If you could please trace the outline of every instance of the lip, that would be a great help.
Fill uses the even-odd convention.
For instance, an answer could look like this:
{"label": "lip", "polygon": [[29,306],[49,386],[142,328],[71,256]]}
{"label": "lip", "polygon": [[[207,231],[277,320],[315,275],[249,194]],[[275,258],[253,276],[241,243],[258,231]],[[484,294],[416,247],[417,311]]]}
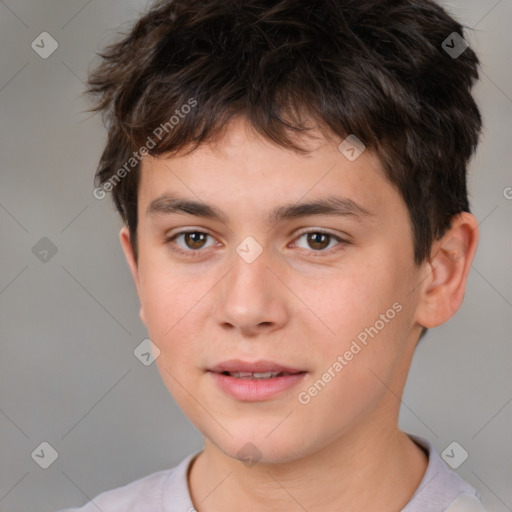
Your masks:
{"label": "lip", "polygon": [[[209,370],[208,371],[217,387],[223,392],[232,398],[239,401],[250,402],[265,401],[275,397],[289,390],[303,380],[307,372],[299,369],[286,366],[271,361],[259,360],[261,361],[250,362],[239,360],[231,360],[220,363]],[[228,375],[225,375],[221,372],[283,372],[290,373],[290,375],[275,377],[261,380],[236,378]]]}
{"label": "lip", "polygon": [[260,360],[252,362],[249,362],[237,359],[221,362],[208,370],[215,373],[230,372],[270,372],[268,371],[277,372],[285,372],[294,374],[306,371],[305,370],[284,366],[278,363],[266,360]]}

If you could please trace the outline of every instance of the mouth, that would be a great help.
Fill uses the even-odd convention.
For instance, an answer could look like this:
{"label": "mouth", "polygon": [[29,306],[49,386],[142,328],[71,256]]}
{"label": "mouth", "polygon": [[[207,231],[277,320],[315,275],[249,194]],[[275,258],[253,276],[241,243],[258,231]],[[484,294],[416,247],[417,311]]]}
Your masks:
{"label": "mouth", "polygon": [[271,372],[273,371],[265,372],[231,372],[225,371],[220,374],[240,379],[247,379],[264,380],[279,377],[294,375],[298,373],[304,373],[302,372],[297,372],[293,373],[287,372]]}
{"label": "mouth", "polygon": [[267,400],[274,397],[295,386],[302,380],[308,372],[297,368],[288,367],[271,361],[248,362],[240,360],[230,360],[219,364],[208,370],[219,389],[231,397],[239,401],[251,402]]}
{"label": "mouth", "polygon": [[250,362],[236,359],[221,362],[208,370],[212,372],[229,376],[236,378],[249,379],[265,379],[293,375],[306,372],[304,370],[279,364],[281,363],[264,360]]}

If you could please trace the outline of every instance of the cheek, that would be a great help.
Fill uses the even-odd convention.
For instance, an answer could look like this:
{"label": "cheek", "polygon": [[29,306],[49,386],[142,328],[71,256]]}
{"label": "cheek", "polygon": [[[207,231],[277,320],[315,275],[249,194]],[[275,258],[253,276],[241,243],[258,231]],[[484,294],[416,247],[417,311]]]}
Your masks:
{"label": "cheek", "polygon": [[201,337],[198,332],[199,324],[196,320],[201,294],[194,288],[190,286],[190,280],[185,281],[175,276],[167,276],[163,273],[157,272],[155,266],[153,271],[145,273],[141,283],[141,293],[146,325],[149,337],[160,349],[160,355],[156,361],[158,367],[164,379],[170,388],[176,385],[170,374],[180,381],[185,368],[190,367],[197,360],[198,344]]}
{"label": "cheek", "polygon": [[318,341],[312,352],[321,355],[314,373],[306,385],[298,391],[304,393],[296,398],[302,413],[307,416],[309,425],[312,431],[325,429],[325,425],[332,425],[333,429],[325,433],[329,435],[338,436],[340,428],[349,428],[352,423],[361,419],[376,409],[382,400],[389,400],[393,405],[396,400],[393,390],[401,373],[401,363],[404,353],[404,318],[399,315],[406,314],[400,304],[382,309],[388,324],[380,317],[381,309],[371,310],[355,307],[353,303],[347,302],[347,316],[338,313],[338,318],[343,317],[333,324],[337,335]]}
{"label": "cheek", "polygon": [[[330,370],[338,375],[345,374],[343,379],[332,379],[340,384],[344,380],[349,389],[360,391],[378,382],[377,376],[388,381],[402,353],[407,337],[408,324],[411,320],[410,301],[404,271],[400,279],[398,269],[391,267],[367,265],[356,272],[344,274],[339,280],[330,280],[303,290],[307,295],[307,302],[315,305],[315,312],[322,321],[315,320],[315,330],[310,337],[312,352],[320,356],[317,371],[321,374]],[[338,373],[331,367],[337,362]],[[340,370],[340,364],[344,367]]]}
{"label": "cheek", "polygon": [[[377,268],[367,265],[352,271],[344,272],[342,268],[336,277],[327,279],[313,281],[309,280],[302,282],[298,293],[306,304],[311,306],[311,311],[319,320],[314,325],[318,326],[318,332],[324,326],[325,336],[322,336],[322,342],[330,344],[330,340],[336,344],[336,339],[352,339],[372,326],[379,320],[380,315],[391,309],[388,316],[394,317],[396,311],[392,309],[394,302],[401,301],[404,294],[400,289],[400,280],[391,278],[392,274],[391,269]],[[378,327],[382,328],[379,322]]]}
{"label": "cheek", "polygon": [[141,300],[145,315],[148,329],[155,337],[160,339],[171,335],[178,325],[181,319],[185,318],[187,314],[192,313],[194,307],[200,299],[200,292],[201,282],[184,276],[177,271],[162,263],[156,257],[141,262],[139,272]]}

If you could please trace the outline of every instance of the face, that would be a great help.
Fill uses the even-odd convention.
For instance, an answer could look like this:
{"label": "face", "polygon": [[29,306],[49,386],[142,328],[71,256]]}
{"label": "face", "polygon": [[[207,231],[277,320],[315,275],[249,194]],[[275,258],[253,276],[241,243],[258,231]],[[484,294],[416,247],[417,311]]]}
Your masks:
{"label": "face", "polygon": [[339,151],[336,143],[322,139],[309,143],[310,154],[303,156],[273,144],[253,133],[241,119],[231,123],[222,140],[215,147],[205,145],[186,156],[167,158],[145,158],[141,172],[138,209],[138,265],[133,262],[126,228],[121,233],[141,302],[141,317],[160,352],[156,362],[164,382],[182,410],[212,444],[230,457],[240,457],[239,450],[257,450],[264,461],[285,462],[308,456],[357,431],[395,421],[399,402],[389,389],[400,394],[420,328],[415,317],[418,299],[415,287],[421,279],[422,267],[414,266],[412,233],[407,209],[395,188],[385,179],[378,160],[367,150],[352,162]]}

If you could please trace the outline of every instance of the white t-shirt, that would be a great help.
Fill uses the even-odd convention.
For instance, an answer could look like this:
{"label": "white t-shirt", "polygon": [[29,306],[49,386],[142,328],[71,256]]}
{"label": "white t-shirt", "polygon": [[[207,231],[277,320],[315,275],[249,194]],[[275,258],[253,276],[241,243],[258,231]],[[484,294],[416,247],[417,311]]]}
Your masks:
{"label": "white t-shirt", "polygon": [[[179,464],[173,468],[151,474],[124,486],[102,493],[81,508],[66,509],[60,512],[131,512],[197,512],[192,503],[188,487],[187,478],[188,467],[198,452],[188,456]],[[481,497],[476,490],[450,469],[441,458],[429,441],[418,436],[407,434],[428,452],[429,460],[425,474],[418,488],[409,502],[400,512],[485,512]]]}

